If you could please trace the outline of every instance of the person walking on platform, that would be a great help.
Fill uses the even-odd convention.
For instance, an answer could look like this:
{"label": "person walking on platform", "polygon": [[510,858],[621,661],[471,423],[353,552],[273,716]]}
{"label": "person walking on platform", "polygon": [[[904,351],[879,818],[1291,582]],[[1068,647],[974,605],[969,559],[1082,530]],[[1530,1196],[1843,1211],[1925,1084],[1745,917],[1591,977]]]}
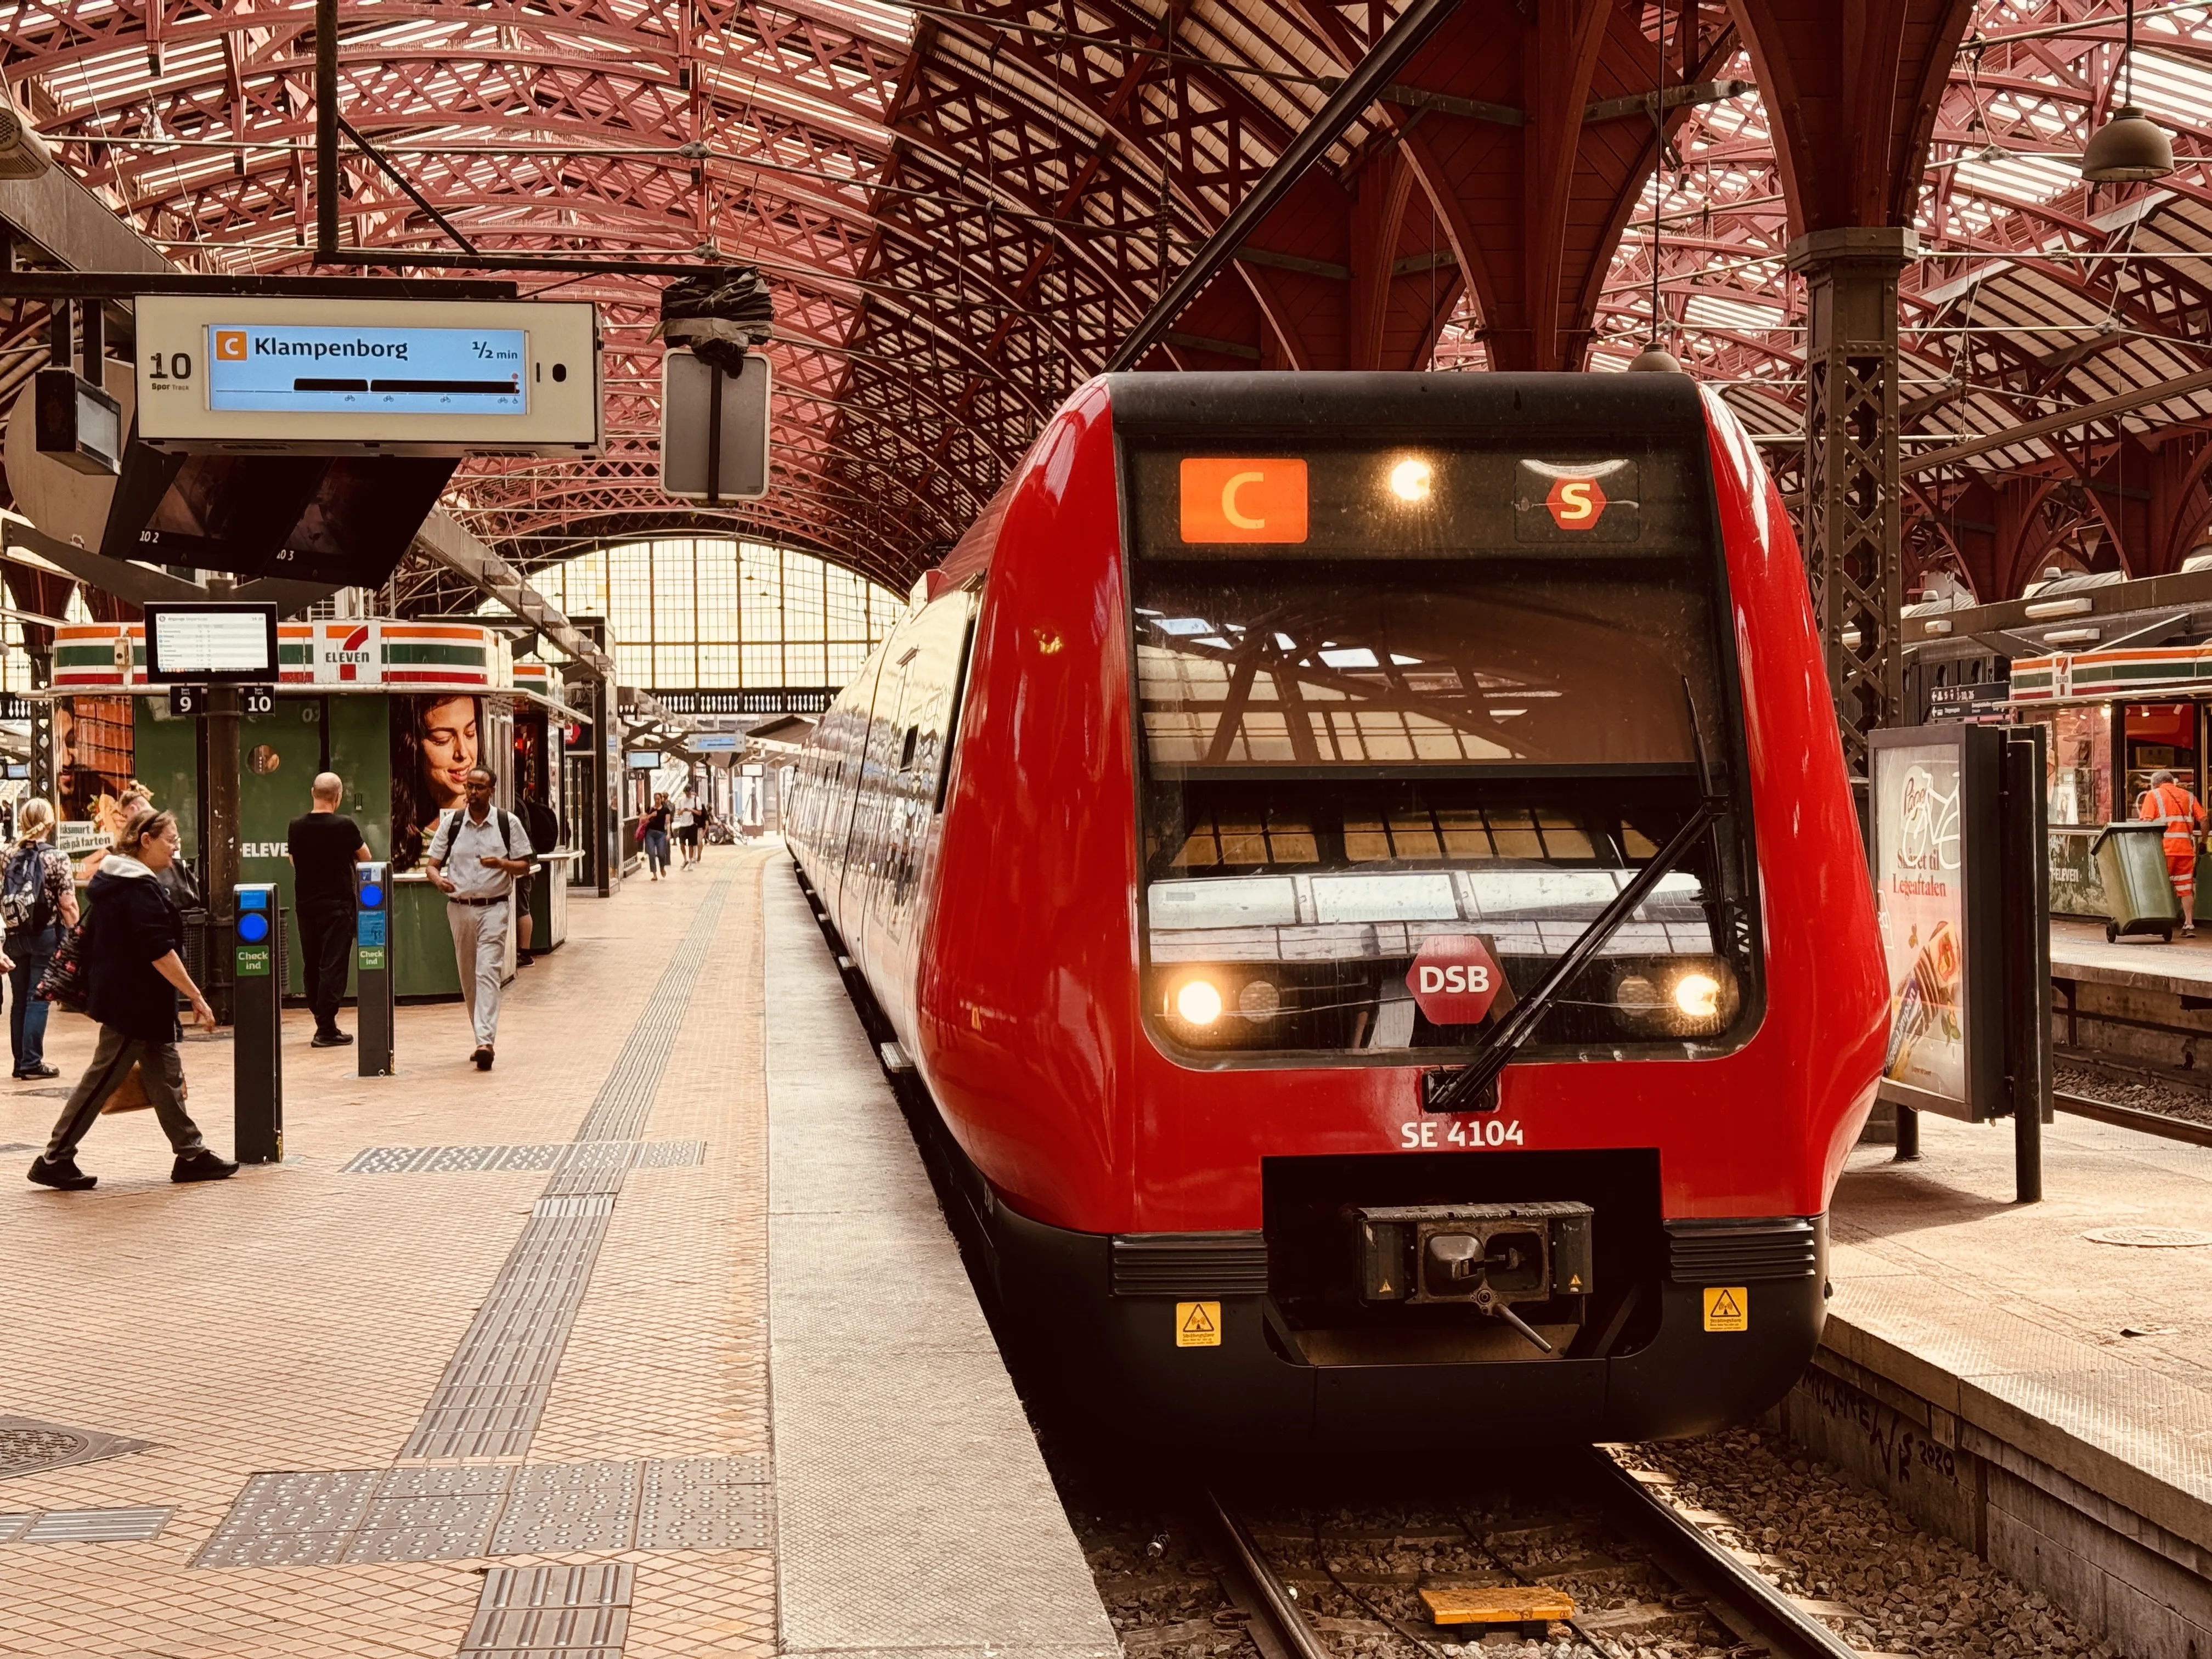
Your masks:
{"label": "person walking on platform", "polygon": [[80,1170],[73,1155],[109,1100],[136,1072],[175,1154],[171,1180],[181,1182],[227,1179],[239,1166],[208,1148],[185,1106],[186,1084],[178,1046],[177,994],[187,997],[196,1022],[208,1033],[216,1030],[216,1016],[182,963],[182,918],[158,876],[177,859],[181,842],[174,814],[143,806],[125,823],[88,891],[89,912],[81,947],[88,989],[87,1012],[100,1028],[90,1063],[70,1096],[46,1146],[27,1172],[31,1182],[64,1190],[90,1189],[98,1179]]}
{"label": "person walking on platform", "polygon": [[2151,786],[2138,803],[2138,818],[2148,821],[2163,820],[2165,827],[2162,844],[2171,880],[2183,913],[2182,937],[2194,937],[2193,912],[2194,878],[2198,846],[2207,821],[2206,809],[2172,772],[2163,769],[2153,773]]}
{"label": "person walking on platform", "polygon": [[477,1045],[470,1058],[480,1070],[489,1071],[493,1066],[514,878],[531,870],[531,842],[519,818],[491,804],[496,778],[481,764],[468,774],[464,807],[444,817],[423,861],[430,878],[447,896],[447,912],[462,989]]}
{"label": "person walking on platform", "polygon": [[667,873],[670,864],[670,830],[672,810],[667,795],[662,793],[655,795],[652,807],[641,823],[641,837],[652,880],[660,880]]}
{"label": "person walking on platform", "polygon": [[675,836],[679,847],[682,867],[687,870],[696,863],[699,854],[698,802],[689,782],[672,805]]}
{"label": "person walking on platform", "polygon": [[307,996],[316,1023],[313,1047],[325,1048],[350,1044],[355,1037],[337,1026],[337,1013],[343,999],[356,912],[351,866],[371,858],[359,824],[337,811],[343,794],[343,780],[326,771],[313,778],[311,811],[292,820],[288,830],[288,857],[295,871],[295,901],[303,951]]}
{"label": "person walking on platform", "polygon": [[20,1080],[54,1078],[59,1070],[46,1064],[42,1048],[50,1006],[36,997],[36,990],[65,927],[75,927],[79,914],[70,861],[52,842],[55,816],[50,803],[33,797],[22,804],[19,814],[20,836],[0,878],[0,918],[5,924],[4,955],[11,961],[9,1024],[14,1077]]}

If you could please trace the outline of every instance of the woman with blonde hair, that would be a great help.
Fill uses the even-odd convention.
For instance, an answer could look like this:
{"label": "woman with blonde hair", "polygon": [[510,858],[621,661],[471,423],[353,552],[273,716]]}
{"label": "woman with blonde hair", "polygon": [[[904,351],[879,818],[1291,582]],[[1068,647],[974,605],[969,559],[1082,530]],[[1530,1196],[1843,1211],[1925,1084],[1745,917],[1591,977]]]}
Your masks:
{"label": "woman with blonde hair", "polygon": [[82,946],[88,988],[87,1012],[100,1027],[91,1061],[68,1099],[45,1150],[27,1171],[31,1182],[62,1190],[84,1190],[97,1183],[75,1163],[74,1152],[107,1103],[135,1069],[175,1154],[171,1180],[182,1182],[225,1179],[239,1167],[207,1147],[184,1105],[186,1085],[178,1045],[177,996],[188,998],[196,1022],[210,1033],[217,1027],[215,1013],[182,963],[182,919],[158,877],[177,859],[181,843],[174,814],[141,807],[125,826],[89,889],[90,912]]}
{"label": "woman with blonde hair", "polygon": [[45,1062],[42,1048],[50,1006],[36,998],[37,988],[65,928],[76,926],[79,912],[70,860],[52,842],[56,817],[52,805],[44,799],[30,798],[19,806],[15,843],[0,875],[0,923],[4,923],[5,939],[0,949],[14,963],[8,977],[12,994],[8,1018],[15,1079],[56,1078],[59,1072]]}

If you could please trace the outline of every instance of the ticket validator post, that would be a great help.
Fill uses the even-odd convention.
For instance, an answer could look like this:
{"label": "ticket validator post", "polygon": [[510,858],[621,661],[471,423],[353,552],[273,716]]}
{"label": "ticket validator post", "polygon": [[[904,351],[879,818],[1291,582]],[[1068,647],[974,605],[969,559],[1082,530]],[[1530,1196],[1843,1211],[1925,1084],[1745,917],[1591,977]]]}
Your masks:
{"label": "ticket validator post", "polygon": [[362,1077],[393,1075],[394,1001],[390,921],[392,900],[389,864],[379,861],[356,864],[356,933],[355,953],[357,1018],[357,1075]]}
{"label": "ticket validator post", "polygon": [[279,960],[279,931],[283,924],[276,884],[241,884],[235,886],[234,1006],[234,1156],[241,1164],[283,1162],[283,1084],[280,1040],[283,984]]}

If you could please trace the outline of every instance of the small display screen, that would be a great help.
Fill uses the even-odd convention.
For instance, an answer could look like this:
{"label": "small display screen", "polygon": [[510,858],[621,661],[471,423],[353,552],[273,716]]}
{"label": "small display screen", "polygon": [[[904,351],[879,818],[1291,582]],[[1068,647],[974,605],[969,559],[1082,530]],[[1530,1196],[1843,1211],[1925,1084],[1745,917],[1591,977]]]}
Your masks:
{"label": "small display screen", "polygon": [[149,604],[144,610],[147,644],[147,676],[152,681],[276,681],[278,678],[276,607],[272,605],[206,603]]}
{"label": "small display screen", "polygon": [[208,326],[206,349],[208,407],[217,411],[525,415],[527,404],[527,332],[522,330],[218,324]]}

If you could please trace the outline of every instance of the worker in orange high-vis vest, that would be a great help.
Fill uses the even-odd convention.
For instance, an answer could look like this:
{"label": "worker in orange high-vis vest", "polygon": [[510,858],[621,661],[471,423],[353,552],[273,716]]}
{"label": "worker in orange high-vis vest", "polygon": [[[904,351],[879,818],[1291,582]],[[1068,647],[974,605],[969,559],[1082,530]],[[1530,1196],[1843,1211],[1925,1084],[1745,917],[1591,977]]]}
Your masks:
{"label": "worker in orange high-vis vest", "polygon": [[2198,841],[2208,818],[2205,807],[2170,771],[2160,770],[2152,775],[2151,786],[2137,805],[2139,819],[2164,822],[2162,844],[2171,880],[2183,912],[2183,937],[2194,937],[2193,910],[2194,880]]}

